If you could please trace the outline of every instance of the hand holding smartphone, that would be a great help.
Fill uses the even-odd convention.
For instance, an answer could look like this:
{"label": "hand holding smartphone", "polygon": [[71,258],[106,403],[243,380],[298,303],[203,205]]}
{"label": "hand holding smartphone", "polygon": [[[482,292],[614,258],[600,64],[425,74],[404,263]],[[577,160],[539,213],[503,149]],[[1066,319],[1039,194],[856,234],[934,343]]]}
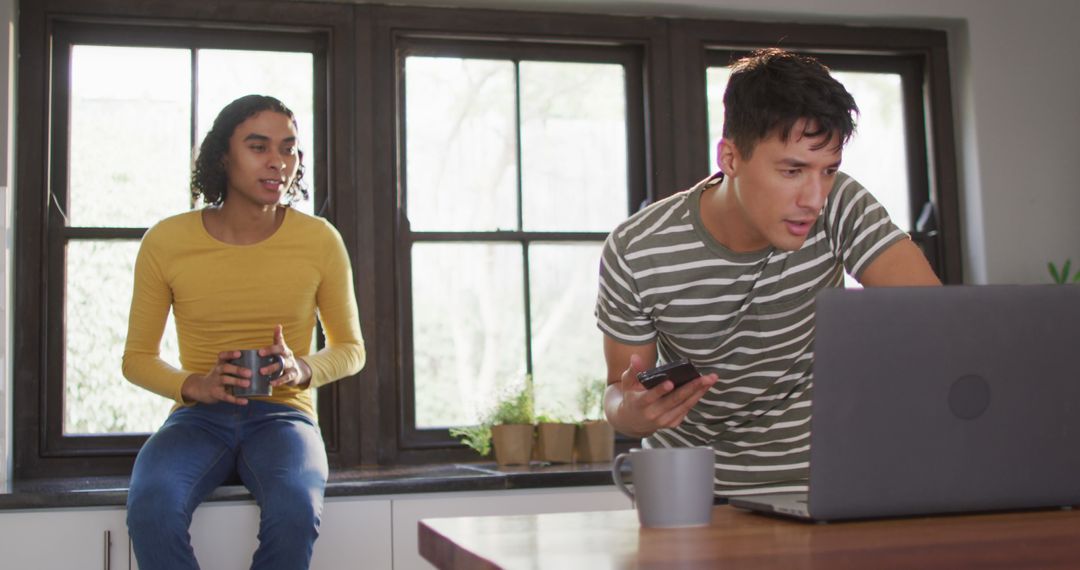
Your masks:
{"label": "hand holding smartphone", "polygon": [[637,378],[645,388],[650,389],[660,384],[666,380],[672,380],[676,388],[701,376],[697,369],[686,359],[681,359],[638,373]]}

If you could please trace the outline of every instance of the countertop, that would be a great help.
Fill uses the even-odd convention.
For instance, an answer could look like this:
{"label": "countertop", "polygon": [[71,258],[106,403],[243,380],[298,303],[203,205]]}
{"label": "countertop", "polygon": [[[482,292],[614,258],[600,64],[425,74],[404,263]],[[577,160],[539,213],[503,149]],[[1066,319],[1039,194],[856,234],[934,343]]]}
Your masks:
{"label": "countertop", "polygon": [[[332,470],[326,489],[326,498],[339,497],[465,491],[473,491],[605,485],[612,484],[610,462],[566,464],[551,464],[535,462],[527,466],[501,467],[492,462],[397,467],[379,467]],[[126,504],[129,477],[89,477],[85,478],[39,479],[12,482],[0,488],[0,511],[22,509],[121,506]],[[241,485],[224,485],[214,491],[207,501],[252,500],[251,494]]]}

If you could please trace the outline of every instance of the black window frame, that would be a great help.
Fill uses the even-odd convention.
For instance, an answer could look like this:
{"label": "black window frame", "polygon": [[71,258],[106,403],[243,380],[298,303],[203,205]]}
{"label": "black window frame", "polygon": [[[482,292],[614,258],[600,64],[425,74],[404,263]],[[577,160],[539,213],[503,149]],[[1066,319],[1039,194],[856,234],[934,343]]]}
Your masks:
{"label": "black window frame", "polygon": [[[47,446],[46,411],[63,404],[48,371],[60,362],[48,340],[61,307],[48,300],[63,280],[57,279],[48,186],[53,176],[49,147],[57,117],[51,112],[51,51],[56,27],[68,25],[116,25],[232,34],[285,32],[320,36],[327,45],[325,88],[325,174],[316,176],[330,202],[324,213],[340,230],[353,264],[355,288],[368,352],[367,367],[356,377],[332,384],[319,391],[319,414],[333,469],[370,465],[400,465],[477,460],[476,454],[441,432],[410,433],[404,419],[411,354],[402,348],[409,323],[407,267],[401,255],[411,247],[398,222],[403,185],[400,52],[409,42],[517,47],[572,46],[635,51],[640,62],[640,132],[642,152],[639,184],[647,200],[657,200],[689,187],[706,174],[708,146],[705,74],[709,49],[743,50],[775,45],[823,56],[842,54],[909,57],[921,63],[927,165],[923,177],[936,208],[936,236],[928,252],[939,255],[935,267],[946,283],[961,283],[961,233],[946,32],[922,29],[800,24],[444,8],[412,8],[327,1],[261,0],[209,0],[191,3],[145,2],[138,0],[44,0],[19,5],[16,151],[18,168],[14,198],[13,326],[13,450],[15,479],[58,476],[124,475],[129,472],[139,440],[111,440],[82,445],[88,439],[73,438],[70,449]],[[629,197],[634,212],[638,198]]]}
{"label": "black window frame", "polygon": [[[66,257],[65,249],[70,242],[104,240],[139,241],[149,227],[89,227],[68,225],[65,214],[70,212],[68,182],[70,90],[58,86],[70,84],[70,49],[76,45],[187,49],[191,51],[192,87],[188,95],[191,106],[188,148],[195,148],[198,117],[197,52],[203,49],[250,49],[254,46],[258,51],[307,52],[313,54],[314,82],[314,130],[313,151],[307,155],[315,160],[306,165],[315,175],[317,185],[311,195],[316,211],[332,218],[323,180],[327,175],[324,131],[326,123],[325,92],[326,38],[314,34],[277,31],[268,36],[265,32],[233,31],[226,35],[206,29],[164,31],[143,26],[93,25],[58,22],[54,28],[52,79],[52,121],[49,219],[47,223],[49,274],[61,277],[49,281],[47,305],[60,309],[49,314],[47,352],[53,355],[45,371],[47,388],[44,427],[44,452],[59,455],[138,450],[147,436],[134,434],[114,435],[63,435],[64,410],[63,405],[65,344],[63,339],[66,317],[63,313]],[[336,439],[336,429],[331,421],[321,427],[329,442]]]}
{"label": "black window frame", "polygon": [[[449,231],[413,231],[409,225],[407,214],[408,181],[405,175],[407,116],[405,98],[405,61],[410,56],[423,56],[511,61],[515,66],[515,82],[519,81],[518,64],[529,61],[618,64],[624,69],[627,146],[627,212],[633,212],[646,199],[644,126],[645,112],[642,90],[644,84],[643,53],[639,46],[598,45],[563,42],[558,43],[527,41],[510,42],[471,38],[466,39],[407,37],[399,40],[396,54],[399,130],[397,138],[401,158],[397,215],[398,272],[399,293],[403,299],[399,306],[398,352],[401,356],[401,384],[399,419],[400,447],[408,450],[452,447],[459,445],[446,428],[417,428],[415,420],[415,375],[413,371],[411,249],[415,243],[499,243],[520,245],[523,262],[524,312],[526,373],[532,373],[529,245],[534,243],[583,242],[602,243],[609,232],[539,231],[533,230]],[[521,228],[523,212],[521,179],[520,86],[517,82],[518,94],[515,98],[517,139],[515,158],[518,172],[516,191],[518,200],[517,223]]]}
{"label": "black window frame", "polygon": [[[673,68],[675,89],[684,94],[684,112],[676,119],[688,135],[676,141],[683,160],[677,164],[685,185],[708,175],[704,167],[708,162],[708,125],[705,76],[707,67],[725,65],[737,57],[758,48],[779,47],[813,56],[835,70],[895,73],[901,75],[904,104],[904,124],[909,192],[911,237],[920,247],[944,284],[963,283],[960,212],[946,32],[919,29],[778,23],[722,22],[686,20],[673,27],[674,42],[686,56],[686,67]],[[926,204],[932,205],[927,218],[919,220]]]}
{"label": "black window frame", "polygon": [[642,190],[647,198],[655,198],[658,189],[669,186],[674,180],[670,156],[656,148],[670,145],[670,93],[664,86],[663,74],[652,72],[665,66],[669,56],[666,23],[650,18],[484,10],[459,10],[375,7],[372,12],[374,30],[376,139],[391,142],[375,149],[375,164],[381,167],[376,174],[376,184],[393,192],[377,192],[376,205],[380,219],[394,220],[394,226],[377,228],[384,241],[393,246],[375,251],[377,267],[396,278],[375,282],[379,298],[393,302],[382,305],[379,321],[389,328],[389,337],[381,337],[379,349],[379,430],[377,438],[377,459],[380,464],[418,464],[477,460],[476,453],[450,438],[447,429],[416,430],[405,418],[404,406],[411,405],[412,395],[405,392],[412,379],[404,376],[413,356],[402,349],[404,327],[411,326],[411,309],[407,304],[410,289],[405,281],[408,270],[401,262],[411,246],[403,239],[400,212],[404,174],[401,112],[404,108],[401,90],[402,45],[429,42],[514,51],[516,45],[524,50],[562,46],[581,49],[594,46],[638,51],[642,68],[641,102],[643,122],[640,136],[628,131],[628,137],[641,136],[644,150]]}
{"label": "black window frame", "polygon": [[[332,172],[332,165],[341,161],[342,133],[328,121],[329,107],[343,95],[341,87],[330,84],[331,66],[340,67],[331,54],[351,44],[352,18],[336,38],[332,23],[341,16],[342,7],[318,10],[303,16],[295,4],[280,5],[279,24],[251,10],[239,10],[240,20],[223,20],[206,7],[170,7],[150,18],[139,18],[138,10],[155,8],[126,6],[123,17],[107,13],[122,1],[95,7],[107,14],[87,15],[71,9],[77,3],[62,1],[27,7],[20,10],[20,51],[27,56],[20,59],[19,110],[26,117],[41,117],[41,122],[22,120],[18,126],[19,194],[16,198],[15,306],[14,365],[13,398],[20,403],[14,410],[14,477],[113,475],[128,472],[147,434],[64,434],[64,335],[65,253],[68,242],[83,240],[139,240],[147,228],[123,227],[67,227],[67,168],[71,46],[76,45],[183,48],[192,50],[193,74],[197,49],[253,49],[269,51],[305,51],[313,54],[314,120],[313,160],[306,166],[315,173],[316,183],[313,193],[316,209],[333,221],[355,205],[353,198],[334,191],[348,178]],[[341,402],[351,396],[332,385],[319,391],[320,425],[333,463],[355,464],[342,440]],[[194,104],[196,76],[192,76],[191,136],[194,140],[197,109]],[[343,231],[348,250],[355,251],[355,236]]]}

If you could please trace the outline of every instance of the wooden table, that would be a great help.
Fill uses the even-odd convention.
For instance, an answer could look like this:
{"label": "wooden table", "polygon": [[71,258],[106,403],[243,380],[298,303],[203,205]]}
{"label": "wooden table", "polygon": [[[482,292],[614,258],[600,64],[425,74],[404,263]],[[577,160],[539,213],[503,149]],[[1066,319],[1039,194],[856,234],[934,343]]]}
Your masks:
{"label": "wooden table", "polygon": [[728,506],[715,507],[709,527],[681,529],[642,529],[633,510],[603,512],[427,519],[419,523],[419,554],[440,569],[505,569],[716,568],[951,568],[977,567],[1022,568],[1080,568],[1080,510],[1057,510],[814,524],[782,519],[747,512]]}

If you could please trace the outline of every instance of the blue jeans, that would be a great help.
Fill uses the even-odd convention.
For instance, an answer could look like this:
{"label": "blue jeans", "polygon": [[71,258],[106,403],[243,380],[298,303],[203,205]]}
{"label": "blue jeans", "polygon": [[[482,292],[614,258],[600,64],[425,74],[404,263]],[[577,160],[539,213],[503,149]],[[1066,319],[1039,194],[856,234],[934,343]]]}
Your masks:
{"label": "blue jeans", "polygon": [[319,526],[328,471],[325,449],[317,426],[308,415],[284,405],[251,400],[246,407],[225,403],[192,406],[175,411],[141,449],[134,464],[127,504],[127,523],[139,567],[147,570],[198,569],[188,531],[195,508],[219,485],[237,474],[260,506],[259,544],[252,561],[252,569],[308,569]]}

